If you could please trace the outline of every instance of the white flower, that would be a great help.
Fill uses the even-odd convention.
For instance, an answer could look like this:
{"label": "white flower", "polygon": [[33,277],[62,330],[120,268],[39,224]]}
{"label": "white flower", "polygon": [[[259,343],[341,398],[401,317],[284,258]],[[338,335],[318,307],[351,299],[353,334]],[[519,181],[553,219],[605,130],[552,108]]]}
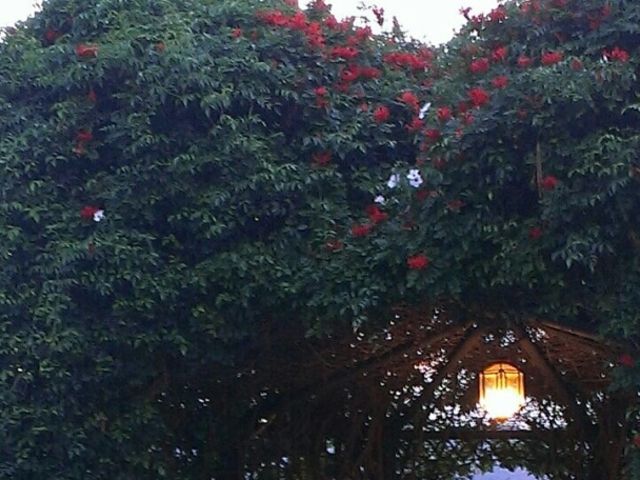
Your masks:
{"label": "white flower", "polygon": [[398,174],[392,174],[389,178],[387,185],[389,188],[393,188],[397,187],[400,181],[400,178]]}
{"label": "white flower", "polygon": [[418,169],[411,169],[407,175],[408,176],[406,176],[409,181],[410,186],[417,188],[421,186],[423,182],[420,172]]}
{"label": "white flower", "polygon": [[431,107],[431,104],[432,103],[428,102],[420,109],[419,114],[419,119],[423,120],[425,116]]}
{"label": "white flower", "polygon": [[374,203],[381,205],[384,205],[386,202],[386,200],[384,196],[382,195],[377,195],[374,199]]}
{"label": "white flower", "polygon": [[93,220],[96,222],[99,222],[105,218],[105,215],[104,210],[100,209],[95,212],[93,216]]}

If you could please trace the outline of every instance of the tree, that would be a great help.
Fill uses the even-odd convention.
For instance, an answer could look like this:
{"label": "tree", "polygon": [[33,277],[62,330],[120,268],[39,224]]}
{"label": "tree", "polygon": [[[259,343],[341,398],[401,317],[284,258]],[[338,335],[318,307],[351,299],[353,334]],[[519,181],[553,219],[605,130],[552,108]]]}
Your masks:
{"label": "tree", "polygon": [[[20,26],[0,44],[0,156],[3,160],[0,242],[4,267],[0,277],[0,366],[1,476],[16,478],[234,478],[241,462],[235,446],[243,440],[258,399],[239,381],[224,399],[225,411],[206,410],[208,384],[246,378],[255,358],[285,331],[282,348],[291,349],[308,335],[321,338],[387,323],[382,311],[401,302],[428,302],[515,317],[537,315],[566,323],[585,323],[617,337],[635,338],[638,332],[638,239],[634,220],[638,211],[637,94],[635,83],[638,7],[630,2],[527,2],[498,8],[486,18],[475,18],[458,37],[439,52],[405,38],[399,30],[376,37],[368,27],[336,20],[320,0],[304,13],[289,1],[50,0],[36,16]],[[619,383],[638,386],[636,367],[625,370]]]}

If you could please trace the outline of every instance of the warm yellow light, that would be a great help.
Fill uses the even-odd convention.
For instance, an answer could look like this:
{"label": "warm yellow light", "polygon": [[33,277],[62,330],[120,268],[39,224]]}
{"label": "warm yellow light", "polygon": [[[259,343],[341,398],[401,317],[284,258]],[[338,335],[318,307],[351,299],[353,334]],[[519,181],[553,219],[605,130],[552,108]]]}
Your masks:
{"label": "warm yellow light", "polygon": [[524,384],[524,376],[522,372],[512,365],[505,363],[497,363],[489,366],[480,373],[479,385],[480,389],[479,402],[480,406],[486,411],[491,418],[498,420],[505,420],[511,417],[521,408],[525,401]]}

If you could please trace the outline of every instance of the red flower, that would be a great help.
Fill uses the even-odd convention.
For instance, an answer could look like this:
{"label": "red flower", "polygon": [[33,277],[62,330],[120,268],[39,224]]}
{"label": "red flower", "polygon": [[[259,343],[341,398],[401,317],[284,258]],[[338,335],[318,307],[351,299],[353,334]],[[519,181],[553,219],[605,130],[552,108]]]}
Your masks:
{"label": "red flower", "polygon": [[330,54],[332,58],[340,58],[344,59],[349,60],[353,59],[359,55],[359,50],[353,47],[347,46],[337,46],[332,48]]}
{"label": "red flower", "polygon": [[350,83],[356,81],[360,75],[360,71],[358,65],[350,65],[342,70],[341,75],[341,80],[346,83]]}
{"label": "red flower", "polygon": [[506,60],[508,53],[508,48],[504,46],[502,46],[493,50],[491,57],[494,62],[502,62]]}
{"label": "red flower", "polygon": [[537,240],[542,237],[543,232],[541,228],[537,226],[534,226],[529,229],[528,235],[531,240]]}
{"label": "red flower", "polygon": [[436,115],[440,122],[445,123],[451,119],[452,117],[452,112],[450,108],[446,106],[442,107],[438,107]]}
{"label": "red flower", "polygon": [[492,84],[495,88],[499,89],[503,89],[504,88],[508,85],[509,81],[508,77],[504,75],[501,75],[496,77],[492,80]]}
{"label": "red flower", "polygon": [[541,179],[540,184],[541,188],[547,191],[551,191],[555,189],[559,183],[559,181],[555,176],[549,175]]}
{"label": "red flower", "polygon": [[317,152],[312,155],[312,164],[319,167],[323,167],[329,165],[331,162],[332,155],[330,151],[323,151],[321,152]]}
{"label": "red flower", "polygon": [[465,126],[467,126],[471,125],[474,121],[475,120],[472,114],[472,113],[467,111],[462,114],[462,121]]}
{"label": "red flower", "polygon": [[233,28],[231,31],[231,37],[236,39],[241,37],[243,34],[243,32],[241,28]]}
{"label": "red flower", "polygon": [[380,77],[382,73],[380,70],[374,67],[361,67],[360,70],[360,75],[362,78],[369,79],[375,79]]}
{"label": "red flower", "polygon": [[419,102],[417,97],[414,93],[410,91],[406,91],[400,95],[399,100],[404,103],[408,106],[415,111],[419,110]]}
{"label": "red flower", "polygon": [[607,60],[622,62],[623,63],[629,60],[630,56],[628,52],[618,47],[614,47],[611,51],[604,50],[603,54]]}
{"label": "red flower", "polygon": [[78,44],[75,48],[75,52],[78,57],[83,58],[92,58],[97,57],[99,48],[96,44]]}
{"label": "red flower", "polygon": [[383,212],[377,205],[371,205],[366,208],[366,212],[369,218],[374,225],[385,221],[389,218],[388,213]]}
{"label": "red flower", "polygon": [[572,70],[577,71],[581,71],[583,68],[583,63],[579,59],[573,58],[570,63],[570,66]]}
{"label": "red flower", "polygon": [[49,29],[45,32],[44,37],[47,42],[51,44],[55,43],[57,39],[61,36],[61,33],[56,30],[52,29]]}
{"label": "red flower", "polygon": [[517,63],[518,67],[523,68],[527,68],[531,66],[533,62],[533,60],[529,57],[525,55],[520,55],[517,60]]}
{"label": "red flower", "polygon": [[627,353],[622,353],[618,359],[618,361],[621,365],[626,367],[631,368],[635,366],[635,360],[631,355]]}
{"label": "red flower", "polygon": [[308,20],[304,12],[299,11],[294,14],[289,20],[287,25],[290,29],[301,31],[305,30],[308,24]]}
{"label": "red flower", "polygon": [[490,97],[488,93],[484,89],[480,87],[475,87],[470,90],[469,93],[470,100],[473,105],[474,106],[479,108],[489,102]]}
{"label": "red flower", "polygon": [[370,224],[356,224],[351,227],[351,233],[354,237],[359,238],[364,237],[370,234],[373,228],[374,227]]}
{"label": "red flower", "polygon": [[80,212],[80,217],[84,220],[93,220],[95,214],[100,210],[98,207],[87,205],[82,208]]}
{"label": "red flower", "polygon": [[634,442],[635,447],[640,448],[640,435],[636,435],[633,439],[633,444]]}
{"label": "red flower", "polygon": [[92,141],[93,139],[93,133],[87,130],[79,130],[76,134],[76,141],[80,143],[88,143]]}
{"label": "red flower", "polygon": [[355,30],[355,38],[356,38],[358,42],[367,41],[372,34],[372,31],[370,27],[366,26],[367,27],[357,27]]}
{"label": "red flower", "polygon": [[441,134],[440,130],[436,129],[427,129],[425,133],[425,135],[431,144],[436,142],[441,138]]}
{"label": "red flower", "polygon": [[504,21],[507,17],[507,13],[506,8],[502,5],[500,5],[494,9],[489,13],[487,17],[490,22],[495,23]]}
{"label": "red flower", "polygon": [[96,92],[92,89],[91,88],[87,94],[87,100],[92,103],[96,103],[97,101],[97,96]]}
{"label": "red flower", "polygon": [[373,117],[377,124],[388,122],[387,121],[389,120],[390,116],[390,110],[385,106],[379,106],[374,110]]}
{"label": "red flower", "polygon": [[424,126],[424,122],[418,117],[413,117],[410,123],[406,125],[407,130],[411,133],[415,133],[421,131]]}
{"label": "red flower", "polygon": [[316,96],[326,96],[328,92],[326,88],[327,87],[321,86],[314,88],[314,92]]}
{"label": "red flower", "polygon": [[409,269],[414,270],[423,270],[428,266],[430,262],[429,258],[422,254],[416,254],[418,255],[411,256],[407,258],[407,265]]}
{"label": "red flower", "polygon": [[391,52],[393,53],[386,54],[383,59],[385,63],[389,64],[395,67],[407,67],[415,71],[420,71],[425,69],[429,63],[429,60],[423,53],[422,58],[407,52]]}
{"label": "red flower", "polygon": [[471,73],[478,74],[485,73],[489,70],[490,66],[490,61],[486,58],[480,58],[471,62],[469,69],[470,69]]}
{"label": "red flower", "polygon": [[542,65],[549,66],[557,63],[563,60],[563,53],[558,51],[550,51],[542,54],[541,61]]}
{"label": "red flower", "polygon": [[330,29],[333,30],[338,28],[339,24],[337,20],[334,15],[328,15],[324,21],[325,26]]}
{"label": "red flower", "polygon": [[372,11],[374,15],[379,26],[383,26],[384,22],[384,10],[383,8],[373,7]]}
{"label": "red flower", "polygon": [[289,20],[287,16],[282,12],[278,10],[274,10],[270,11],[266,11],[258,12],[257,15],[258,18],[270,26],[283,27],[287,25]]}
{"label": "red flower", "polygon": [[318,22],[314,21],[309,23],[309,24],[305,31],[305,34],[308,42],[311,47],[320,48],[324,47],[325,41],[322,30],[322,25]]}

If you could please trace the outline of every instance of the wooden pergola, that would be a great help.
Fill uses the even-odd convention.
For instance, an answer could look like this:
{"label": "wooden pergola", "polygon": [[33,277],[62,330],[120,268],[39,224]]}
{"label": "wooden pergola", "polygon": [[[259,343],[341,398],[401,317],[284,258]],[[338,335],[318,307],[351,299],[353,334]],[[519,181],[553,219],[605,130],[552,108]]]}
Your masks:
{"label": "wooden pergola", "polygon": [[[623,469],[622,461],[628,426],[624,418],[633,394],[608,391],[619,348],[593,334],[538,319],[464,314],[456,308],[430,307],[400,307],[389,311],[385,329],[320,340],[301,340],[292,344],[277,338],[276,331],[265,331],[265,344],[253,350],[243,371],[236,372],[226,381],[201,387],[213,399],[232,402],[234,398],[252,398],[251,416],[244,423],[227,472],[218,472],[218,477],[240,479],[249,472],[260,472],[261,478],[359,479],[384,479],[455,478],[499,462],[547,474],[550,479],[618,480]],[[511,422],[494,423],[478,410],[478,372],[493,361],[508,361],[524,372],[527,404]]]}

